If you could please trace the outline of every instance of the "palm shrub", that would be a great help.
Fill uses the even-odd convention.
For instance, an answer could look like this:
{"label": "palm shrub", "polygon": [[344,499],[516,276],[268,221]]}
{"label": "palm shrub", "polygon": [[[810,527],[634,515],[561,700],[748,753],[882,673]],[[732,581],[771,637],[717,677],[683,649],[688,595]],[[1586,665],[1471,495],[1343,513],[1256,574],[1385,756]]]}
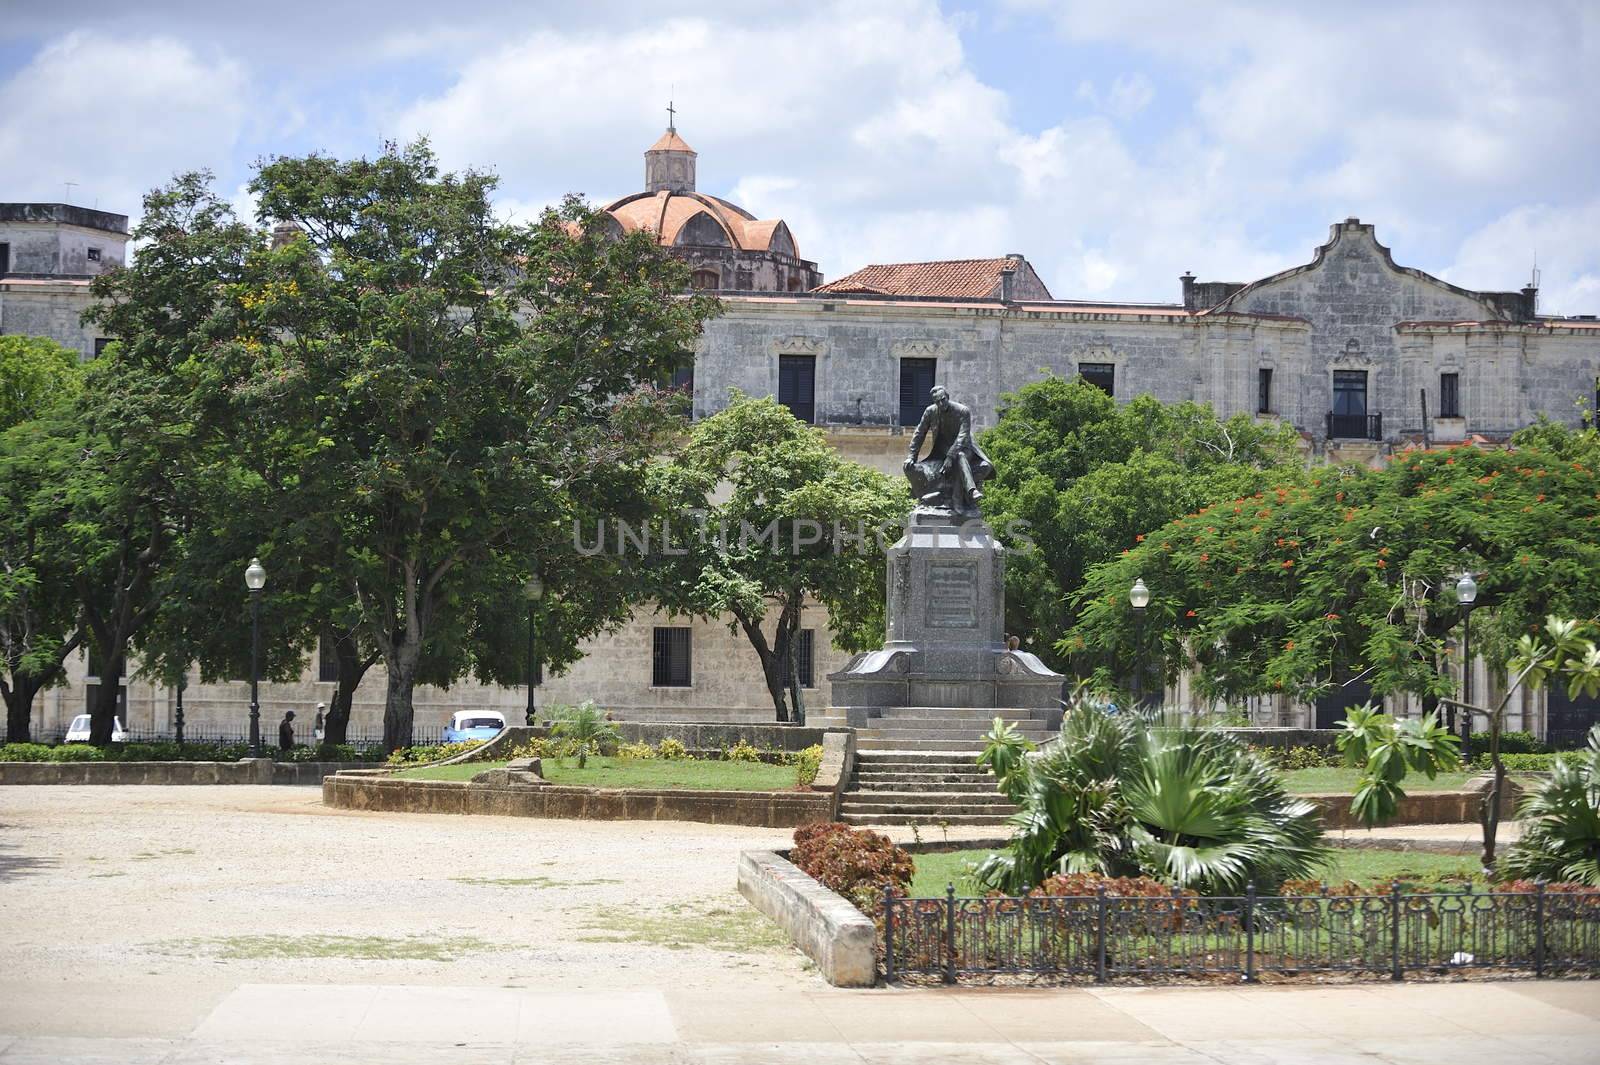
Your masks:
{"label": "palm shrub", "polygon": [[1409,774],[1416,773],[1432,779],[1440,772],[1454,771],[1461,767],[1460,740],[1439,723],[1435,714],[1430,712],[1417,719],[1398,720],[1369,703],[1347,711],[1337,743],[1346,763],[1361,770],[1350,811],[1369,827],[1393,819],[1405,794],[1401,784]]}
{"label": "palm shrub", "polygon": [[1511,879],[1537,879],[1572,882],[1600,888],[1600,724],[1590,729],[1585,750],[1577,758],[1559,759],[1551,766],[1549,779],[1523,801],[1518,813],[1522,823],[1522,837],[1507,851],[1497,872]]}
{"label": "palm shrub", "polygon": [[553,707],[549,713],[552,719],[551,736],[570,742],[577,757],[578,768],[585,768],[588,753],[600,753],[604,746],[617,743],[621,736],[616,725],[607,718],[591,699],[577,706]]}
{"label": "palm shrub", "polygon": [[1320,820],[1313,805],[1286,792],[1281,779],[1265,760],[1225,733],[1181,720],[1166,722],[1135,715],[1109,715],[1095,707],[1081,706],[1067,711],[1058,743],[1032,754],[1009,727],[997,721],[979,760],[996,775],[998,786],[1020,809],[1010,820],[1014,830],[1008,850],[989,856],[976,872],[980,882],[1011,894],[1023,894],[1052,875],[1092,873],[1116,877],[1146,875],[1170,886],[1212,894],[1239,894],[1250,882],[1268,893],[1285,879],[1309,877],[1327,858]]}

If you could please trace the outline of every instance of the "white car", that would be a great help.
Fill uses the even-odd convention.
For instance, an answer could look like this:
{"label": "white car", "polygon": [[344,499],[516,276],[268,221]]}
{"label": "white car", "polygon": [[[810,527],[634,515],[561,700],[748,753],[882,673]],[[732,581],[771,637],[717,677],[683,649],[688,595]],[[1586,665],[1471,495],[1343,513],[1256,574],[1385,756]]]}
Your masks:
{"label": "white car", "polygon": [[[87,714],[79,714],[73,719],[65,735],[63,742],[69,743],[78,742],[89,742],[91,734],[91,716]],[[114,718],[111,742],[118,743],[127,742],[127,734],[120,718]]]}

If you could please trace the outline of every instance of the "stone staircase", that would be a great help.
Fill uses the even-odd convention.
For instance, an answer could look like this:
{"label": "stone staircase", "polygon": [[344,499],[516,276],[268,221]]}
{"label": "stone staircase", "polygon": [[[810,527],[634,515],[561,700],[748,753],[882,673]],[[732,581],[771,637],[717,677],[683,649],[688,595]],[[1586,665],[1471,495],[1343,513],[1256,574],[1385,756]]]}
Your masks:
{"label": "stone staircase", "polygon": [[[856,726],[857,750],[853,782],[841,800],[841,820],[858,826],[925,825],[975,826],[1002,825],[1015,808],[995,790],[994,779],[974,762],[995,716],[1003,717],[1036,745],[1049,739],[1048,722],[1030,710],[1009,708],[909,708],[886,708],[864,726]],[[813,725],[844,725],[844,717],[829,715],[807,721]]]}

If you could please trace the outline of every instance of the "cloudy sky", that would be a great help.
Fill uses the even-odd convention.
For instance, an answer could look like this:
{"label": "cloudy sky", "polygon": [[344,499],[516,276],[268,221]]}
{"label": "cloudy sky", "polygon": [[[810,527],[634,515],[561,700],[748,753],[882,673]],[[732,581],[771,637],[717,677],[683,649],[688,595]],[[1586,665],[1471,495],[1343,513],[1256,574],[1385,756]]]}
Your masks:
{"label": "cloudy sky", "polygon": [[1537,255],[1545,312],[1600,313],[1600,5],[1590,0],[1293,3],[1030,0],[753,0],[706,8],[600,0],[549,2],[219,3],[214,0],[0,0],[0,201],[70,200],[136,215],[141,194],[183,168],[211,167],[223,192],[247,207],[241,189],[258,157],[318,150],[344,155],[370,153],[386,138],[430,137],[448,166],[495,169],[505,211],[525,214],[571,190],[602,201],[642,187],[642,151],[662,130],[669,94],[677,100],[680,133],[699,151],[699,187],[790,223],[804,254],[834,278],[870,262],[1026,253],[1059,298],[1175,300],[1184,269],[1211,280],[1247,280],[1306,260],[1334,221],[1353,215],[1374,223],[1398,259],[1471,287],[1512,290],[1526,283]]}

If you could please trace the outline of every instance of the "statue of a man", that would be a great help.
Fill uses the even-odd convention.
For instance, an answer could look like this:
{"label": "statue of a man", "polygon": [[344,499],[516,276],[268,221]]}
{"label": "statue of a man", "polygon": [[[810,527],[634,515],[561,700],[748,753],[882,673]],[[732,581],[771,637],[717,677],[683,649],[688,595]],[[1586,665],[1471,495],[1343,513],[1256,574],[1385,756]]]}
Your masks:
{"label": "statue of a man", "polygon": [[[972,438],[970,408],[950,399],[945,387],[936,385],[929,391],[933,402],[925,409],[910,444],[904,469],[921,506],[947,508],[954,514],[977,514],[977,502],[982,498],[980,483],[994,476],[994,467]],[[934,437],[927,457],[918,459],[922,446],[930,431]]]}

